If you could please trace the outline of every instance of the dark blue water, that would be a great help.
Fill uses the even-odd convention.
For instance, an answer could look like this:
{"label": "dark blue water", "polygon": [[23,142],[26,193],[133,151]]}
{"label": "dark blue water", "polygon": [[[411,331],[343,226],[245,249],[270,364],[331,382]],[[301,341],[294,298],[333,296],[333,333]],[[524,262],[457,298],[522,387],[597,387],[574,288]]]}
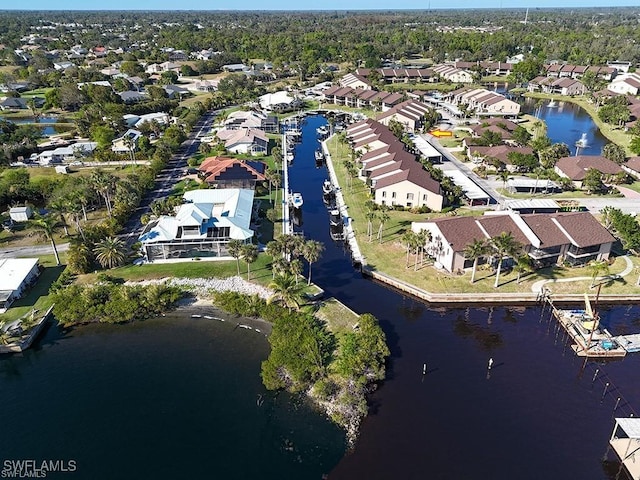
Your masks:
{"label": "dark blue water", "polygon": [[536,108],[537,99],[527,98],[523,102],[523,112],[538,116],[547,126],[547,135],[553,143],[564,143],[568,145],[572,155],[576,153],[576,144],[586,133],[587,147],[579,147],[579,155],[600,155],[604,146],[611,142],[603,136],[595,123],[585,110],[573,103],[556,101],[556,107],[549,107],[550,100],[545,100],[541,108]]}
{"label": "dark blue water", "polygon": [[[372,413],[364,422],[359,442],[331,473],[330,479],[424,479],[514,479],[567,478],[600,479],[613,478],[618,468],[602,462],[613,423],[613,408],[618,397],[622,398],[617,414],[640,413],[639,353],[610,363],[585,362],[572,353],[547,310],[539,308],[433,308],[362,278],[355,270],[348,268],[349,255],[339,246],[333,247],[328,232],[328,214],[321,201],[321,184],[326,175],[325,169],[315,169],[313,158],[315,129],[325,121],[311,117],[303,128],[305,143],[299,147],[290,175],[292,188],[304,194],[304,234],[324,241],[328,247],[313,271],[314,279],[332,296],[336,297],[358,312],[371,312],[378,317],[387,335],[392,353],[387,382],[372,396]],[[640,330],[640,307],[618,307],[601,312],[605,323],[616,334]],[[489,357],[495,362],[489,379],[486,372]],[[601,369],[598,378],[591,382],[595,368]],[[423,363],[428,364],[428,374],[422,377]],[[605,382],[610,383],[607,393],[602,397]]]}
{"label": "dark blue water", "polygon": [[96,325],[79,328],[63,336],[55,327],[51,327],[37,349],[11,357],[0,357],[0,403],[2,407],[2,432],[0,436],[0,469],[5,460],[25,459],[48,460],[76,460],[78,472],[52,478],[113,479],[145,479],[213,478],[238,479],[321,478],[344,454],[344,434],[303,400],[284,393],[276,394],[265,391],[260,378],[260,364],[268,354],[268,343],[262,334],[244,329],[234,329],[236,321],[225,323],[213,320],[191,318],[184,312],[125,326]]}
{"label": "dark blue water", "polygon": [[[188,318],[184,313],[131,325],[82,327],[65,336],[50,328],[39,348],[19,356],[0,358],[0,404],[4,411],[0,444],[0,458],[76,459],[79,466],[74,478],[158,478],[317,479],[327,471],[332,479],[614,479],[618,465],[602,462],[612,427],[616,398],[622,398],[616,415],[640,414],[639,353],[611,363],[584,362],[573,354],[547,312],[537,308],[432,308],[363,278],[351,265],[349,252],[329,239],[329,218],[321,198],[321,186],[327,170],[314,167],[315,131],[325,120],[311,117],[303,127],[304,137],[291,170],[291,188],[304,194],[302,229],[307,236],[323,241],[327,248],[313,269],[314,281],[357,312],[371,312],[379,318],[392,352],[386,382],[371,396],[371,414],[364,422],[356,449],[344,457],[344,435],[307,405],[285,394],[266,394],[259,380],[259,367],[269,348],[261,335],[214,321]],[[640,330],[640,307],[603,309],[604,322],[616,333]],[[495,361],[491,372],[486,371],[489,357]],[[264,395],[264,405],[257,407],[257,395]],[[427,375],[421,375],[424,362],[428,365]],[[596,367],[601,371],[592,382]]]}

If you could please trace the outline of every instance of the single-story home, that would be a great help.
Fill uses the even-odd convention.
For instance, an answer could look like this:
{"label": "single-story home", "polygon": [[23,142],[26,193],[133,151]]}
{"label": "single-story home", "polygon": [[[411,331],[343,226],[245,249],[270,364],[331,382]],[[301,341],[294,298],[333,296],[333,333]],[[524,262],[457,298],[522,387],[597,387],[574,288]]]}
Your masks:
{"label": "single-story home", "polygon": [[624,171],[620,165],[602,156],[577,155],[577,156],[559,158],[554,167],[554,171],[561,176],[570,179],[577,188],[582,188],[583,182],[589,169],[594,169],[602,173],[605,177],[616,175]]}
{"label": "single-story home", "polygon": [[139,238],[146,259],[151,262],[181,261],[206,257],[213,258],[228,257],[227,244],[233,239],[245,242],[255,235],[250,228],[253,205],[254,191],[250,189],[205,189],[185,192],[184,197],[185,203],[181,205],[175,216],[164,215],[148,223]]}
{"label": "single-story home", "polygon": [[20,259],[0,259],[0,313],[5,313],[12,303],[17,299],[21,297],[28,287],[35,283],[40,271],[38,264],[38,258],[24,258]]}

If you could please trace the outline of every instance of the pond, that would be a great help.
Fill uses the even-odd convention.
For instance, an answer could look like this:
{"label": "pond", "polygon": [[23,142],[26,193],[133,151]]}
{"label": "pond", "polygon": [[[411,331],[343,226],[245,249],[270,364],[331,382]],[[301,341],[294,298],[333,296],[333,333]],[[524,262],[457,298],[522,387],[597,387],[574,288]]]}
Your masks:
{"label": "pond", "polygon": [[43,136],[50,136],[68,130],[66,127],[54,126],[57,123],[64,120],[59,117],[51,116],[41,116],[37,118],[32,116],[17,118],[5,118],[0,115],[0,120],[5,120],[18,125],[27,124],[40,124]]}

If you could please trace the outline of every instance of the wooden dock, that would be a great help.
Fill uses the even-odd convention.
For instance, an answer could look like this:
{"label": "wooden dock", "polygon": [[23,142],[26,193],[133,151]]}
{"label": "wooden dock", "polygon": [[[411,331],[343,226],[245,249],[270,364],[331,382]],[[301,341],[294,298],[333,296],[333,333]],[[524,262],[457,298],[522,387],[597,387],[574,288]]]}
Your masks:
{"label": "wooden dock", "polygon": [[627,471],[631,479],[636,480],[640,480],[640,418],[616,418],[614,427],[610,441],[610,444],[620,460],[622,465]]}
{"label": "wooden dock", "polygon": [[598,314],[593,312],[587,296],[585,296],[585,310],[567,309],[559,309],[554,306],[550,298],[547,299],[552,308],[553,314],[558,321],[573,341],[572,348],[577,355],[583,357],[610,358],[616,358],[623,357],[628,353],[606,329],[601,329],[599,325],[599,319]]}

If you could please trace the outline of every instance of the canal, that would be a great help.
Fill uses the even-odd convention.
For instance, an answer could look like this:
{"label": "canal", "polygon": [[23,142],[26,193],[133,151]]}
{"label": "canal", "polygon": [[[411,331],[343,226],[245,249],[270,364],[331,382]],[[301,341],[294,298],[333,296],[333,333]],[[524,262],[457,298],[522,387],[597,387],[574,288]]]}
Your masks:
{"label": "canal", "polygon": [[[317,146],[315,131],[326,120],[311,116],[303,127],[303,144],[297,148],[295,161],[289,173],[292,190],[304,192],[303,221],[305,235],[324,242],[327,248],[313,272],[315,283],[359,313],[371,312],[379,319],[386,333],[392,353],[387,380],[372,396],[371,414],[363,424],[359,443],[332,471],[330,479],[414,479],[467,479],[474,478],[513,479],[567,478],[606,479],[615,477],[618,465],[602,461],[612,427],[616,399],[621,398],[618,415],[638,414],[640,383],[636,381],[640,358],[638,354],[613,362],[584,362],[573,354],[547,310],[539,307],[503,307],[434,308],[364,278],[350,266],[349,252],[329,239],[328,214],[321,200],[321,186],[328,173],[315,167],[313,153]],[[617,333],[640,329],[640,307],[615,307],[602,312],[604,324]],[[489,357],[495,362],[491,372],[486,371]],[[422,365],[428,364],[428,373],[422,376]],[[592,382],[596,367],[600,373]]]}
{"label": "canal", "polygon": [[[386,380],[371,396],[370,412],[354,450],[344,455],[344,434],[301,398],[266,392],[259,379],[260,362],[269,354],[266,339],[254,330],[234,329],[231,317],[225,322],[191,317],[192,310],[180,310],[165,317],[120,326],[90,325],[65,332],[52,325],[36,349],[17,355],[0,357],[0,404],[3,410],[0,460],[76,460],[78,472],[48,476],[54,478],[127,479],[131,478],[318,479],[327,472],[330,479],[506,479],[574,478],[600,480],[616,478],[618,463],[603,461],[615,415],[640,414],[639,353],[614,362],[583,361],[573,354],[546,308],[500,307],[435,308],[366,279],[352,267],[349,251],[329,237],[329,215],[322,201],[321,186],[328,172],[315,166],[316,128],[326,123],[322,117],[308,117],[290,174],[291,189],[304,195],[300,229],[307,237],[322,241],[327,248],[312,270],[315,283],[359,313],[372,312],[381,322],[391,351]],[[615,334],[640,330],[640,306],[602,309],[603,323]],[[490,357],[494,362],[491,372],[486,368]],[[271,275],[267,270],[253,275]]]}

